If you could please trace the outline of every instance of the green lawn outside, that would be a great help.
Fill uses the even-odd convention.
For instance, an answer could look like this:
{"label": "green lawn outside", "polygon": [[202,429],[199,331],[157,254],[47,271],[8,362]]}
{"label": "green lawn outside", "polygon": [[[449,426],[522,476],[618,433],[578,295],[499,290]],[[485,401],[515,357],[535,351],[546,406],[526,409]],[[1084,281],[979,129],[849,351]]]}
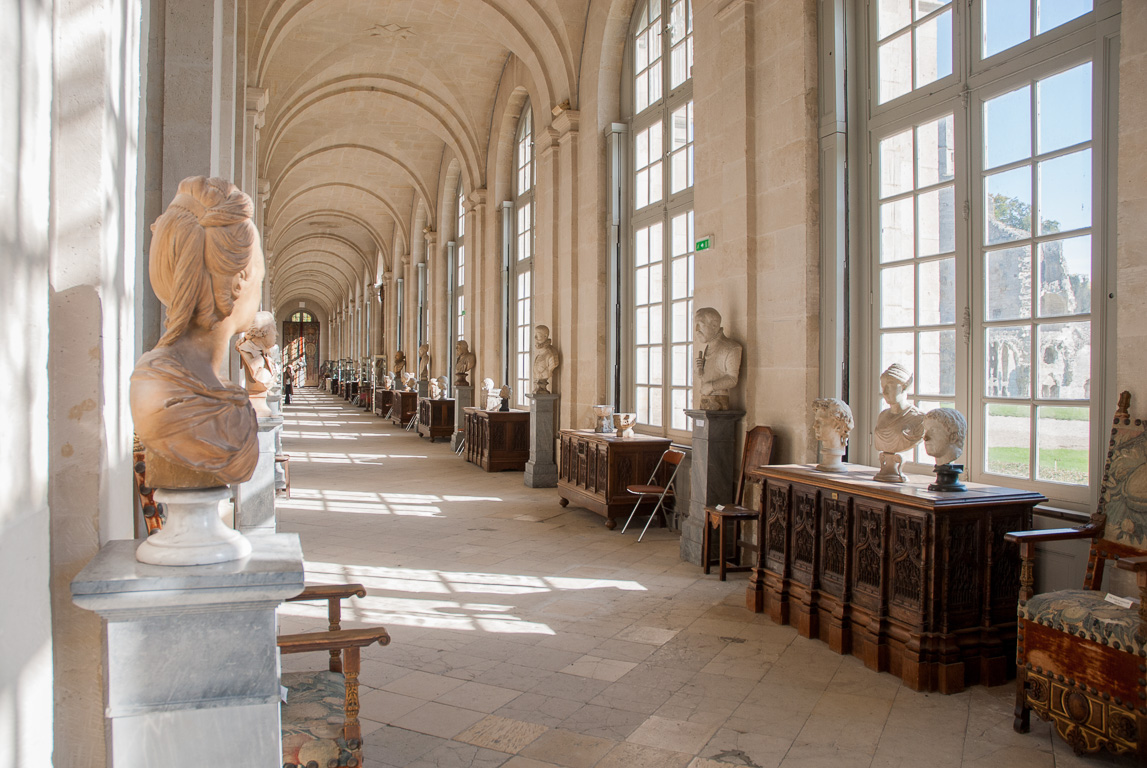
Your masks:
{"label": "green lawn outside", "polygon": [[[1089,417],[1089,409],[1072,407],[1043,407],[1040,412],[1041,416],[1048,419],[1078,421],[1087,421]],[[1030,414],[1029,406],[1000,404],[991,404],[989,408],[989,414],[993,416],[1029,418]]]}
{"label": "green lawn outside", "polygon": [[[1076,449],[1050,449],[1041,451],[1042,466],[1041,479],[1077,484],[1088,484],[1088,451]],[[1000,447],[989,450],[987,466],[988,471],[1015,477],[1029,477],[1029,449],[1018,447]]]}

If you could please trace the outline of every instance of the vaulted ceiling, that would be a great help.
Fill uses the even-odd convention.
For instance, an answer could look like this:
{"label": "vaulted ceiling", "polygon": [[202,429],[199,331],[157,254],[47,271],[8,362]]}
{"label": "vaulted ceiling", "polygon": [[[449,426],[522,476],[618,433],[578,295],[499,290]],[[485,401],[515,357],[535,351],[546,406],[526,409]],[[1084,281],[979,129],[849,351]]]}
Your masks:
{"label": "vaulted ceiling", "polygon": [[466,191],[485,187],[488,151],[500,79],[511,55],[529,69],[543,109],[576,96],[576,70],[588,0],[262,0],[249,6],[248,83],[267,90],[266,120],[260,136],[258,175],[269,183],[264,224],[274,300],[281,307],[296,299],[316,301],[330,313],[355,292],[365,275],[372,281],[412,248],[413,221],[437,229],[439,185],[444,163],[455,161]]}

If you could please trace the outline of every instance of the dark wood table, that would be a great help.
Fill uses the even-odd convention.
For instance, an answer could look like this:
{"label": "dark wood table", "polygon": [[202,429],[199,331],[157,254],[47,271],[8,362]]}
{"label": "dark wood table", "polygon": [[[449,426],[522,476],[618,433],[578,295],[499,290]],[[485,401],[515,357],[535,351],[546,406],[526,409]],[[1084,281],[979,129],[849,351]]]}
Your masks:
{"label": "dark wood table", "polygon": [[476,408],[465,408],[465,421],[466,459],[489,472],[510,470],[523,472],[529,457],[529,439],[530,411],[511,410],[507,411],[487,410]]}
{"label": "dark wood table", "polygon": [[392,422],[404,428],[417,413],[417,391],[410,391],[401,390],[393,392],[393,411]]}
{"label": "dark wood table", "polygon": [[748,475],[761,484],[759,535],[760,548],[747,592],[748,608],[757,612],[767,611],[776,622],[795,625],[802,636],[825,640],[833,650],[858,656],[870,669],[892,672],[914,690],[955,693],[972,683],[1003,684],[1014,668],[1020,562],[1016,545],[1004,541],[1005,532],[1030,528],[1033,507],[1047,499],[1038,493],[972,483],[964,493],[927,491],[934,477],[910,475],[908,483],[896,484],[872,481],[876,468],[848,464],[846,473],[818,472],[810,465],[776,465],[752,469]]}
{"label": "dark wood table", "polygon": [[439,399],[421,398],[419,402],[419,418],[417,430],[420,437],[427,436],[432,443],[436,438],[451,439],[455,430],[455,399]]}
{"label": "dark wood table", "polygon": [[376,393],[374,407],[375,415],[386,418],[393,404],[393,391],[385,388],[376,388]]}
{"label": "dark wood table", "polygon": [[[671,441],[667,438],[636,435],[631,438],[622,438],[613,433],[597,433],[591,430],[561,430],[559,440],[559,461],[558,478],[559,502],[563,507],[572,502],[605,517],[607,529],[615,529],[618,520],[624,521],[633,510],[636,497],[626,492],[627,485],[647,483],[664,451],[670,447]],[[647,514],[657,502],[652,496],[644,502]],[[686,500],[674,501],[684,504]]]}

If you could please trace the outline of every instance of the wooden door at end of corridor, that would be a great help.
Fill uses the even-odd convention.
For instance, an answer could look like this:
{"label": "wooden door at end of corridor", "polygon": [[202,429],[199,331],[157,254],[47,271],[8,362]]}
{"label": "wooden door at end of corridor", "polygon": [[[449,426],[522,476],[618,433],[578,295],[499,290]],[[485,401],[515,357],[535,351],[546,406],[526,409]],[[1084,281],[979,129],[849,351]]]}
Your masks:
{"label": "wooden door at end of corridor", "polygon": [[297,311],[287,320],[283,322],[282,344],[283,356],[283,377],[291,376],[295,386],[318,386],[319,324],[309,312]]}

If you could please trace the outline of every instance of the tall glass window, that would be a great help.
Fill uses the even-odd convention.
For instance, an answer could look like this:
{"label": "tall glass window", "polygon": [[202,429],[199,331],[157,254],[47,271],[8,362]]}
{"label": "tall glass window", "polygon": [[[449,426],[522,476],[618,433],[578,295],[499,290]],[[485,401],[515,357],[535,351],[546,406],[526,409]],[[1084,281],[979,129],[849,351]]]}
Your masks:
{"label": "tall glass window", "polygon": [[465,216],[464,195],[461,182],[459,180],[456,211],[455,256],[455,308],[455,339],[464,339],[465,293],[466,263],[465,230]]}
{"label": "tall glass window", "polygon": [[[873,381],[894,361],[914,372],[911,398],[923,411],[942,406],[956,407],[969,421],[963,461],[971,480],[1036,489],[1060,503],[1087,505],[1099,470],[1092,451],[1110,409],[1091,390],[1101,373],[1100,302],[1092,303],[1093,285],[1102,285],[1107,211],[1102,210],[1107,167],[1100,126],[1114,124],[1115,106],[1102,53],[1105,38],[1118,32],[1118,10],[1101,19],[1090,0],[973,0],[972,4],[916,0],[880,0],[870,6],[868,46],[871,80],[868,90],[870,276],[873,301],[868,320],[878,368],[863,371],[863,381]],[[904,457],[922,471],[933,462],[920,449]],[[875,388],[868,391],[869,424],[883,405]]]}
{"label": "tall glass window", "polygon": [[511,271],[513,311],[512,326],[512,373],[515,404],[526,407],[530,404],[525,395],[533,391],[531,379],[532,329],[532,300],[534,249],[535,189],[535,170],[531,107],[527,101],[522,110],[516,138],[514,157],[515,174],[514,183],[514,246]]}
{"label": "tall glass window", "polygon": [[693,39],[692,0],[641,0],[636,7],[630,43],[632,71],[631,219],[632,231],[629,266],[627,335],[632,352],[626,377],[639,424],[650,431],[662,434],[689,429],[684,410],[692,406],[692,327],[695,241],[693,203],[694,167],[694,127],[692,85]]}

